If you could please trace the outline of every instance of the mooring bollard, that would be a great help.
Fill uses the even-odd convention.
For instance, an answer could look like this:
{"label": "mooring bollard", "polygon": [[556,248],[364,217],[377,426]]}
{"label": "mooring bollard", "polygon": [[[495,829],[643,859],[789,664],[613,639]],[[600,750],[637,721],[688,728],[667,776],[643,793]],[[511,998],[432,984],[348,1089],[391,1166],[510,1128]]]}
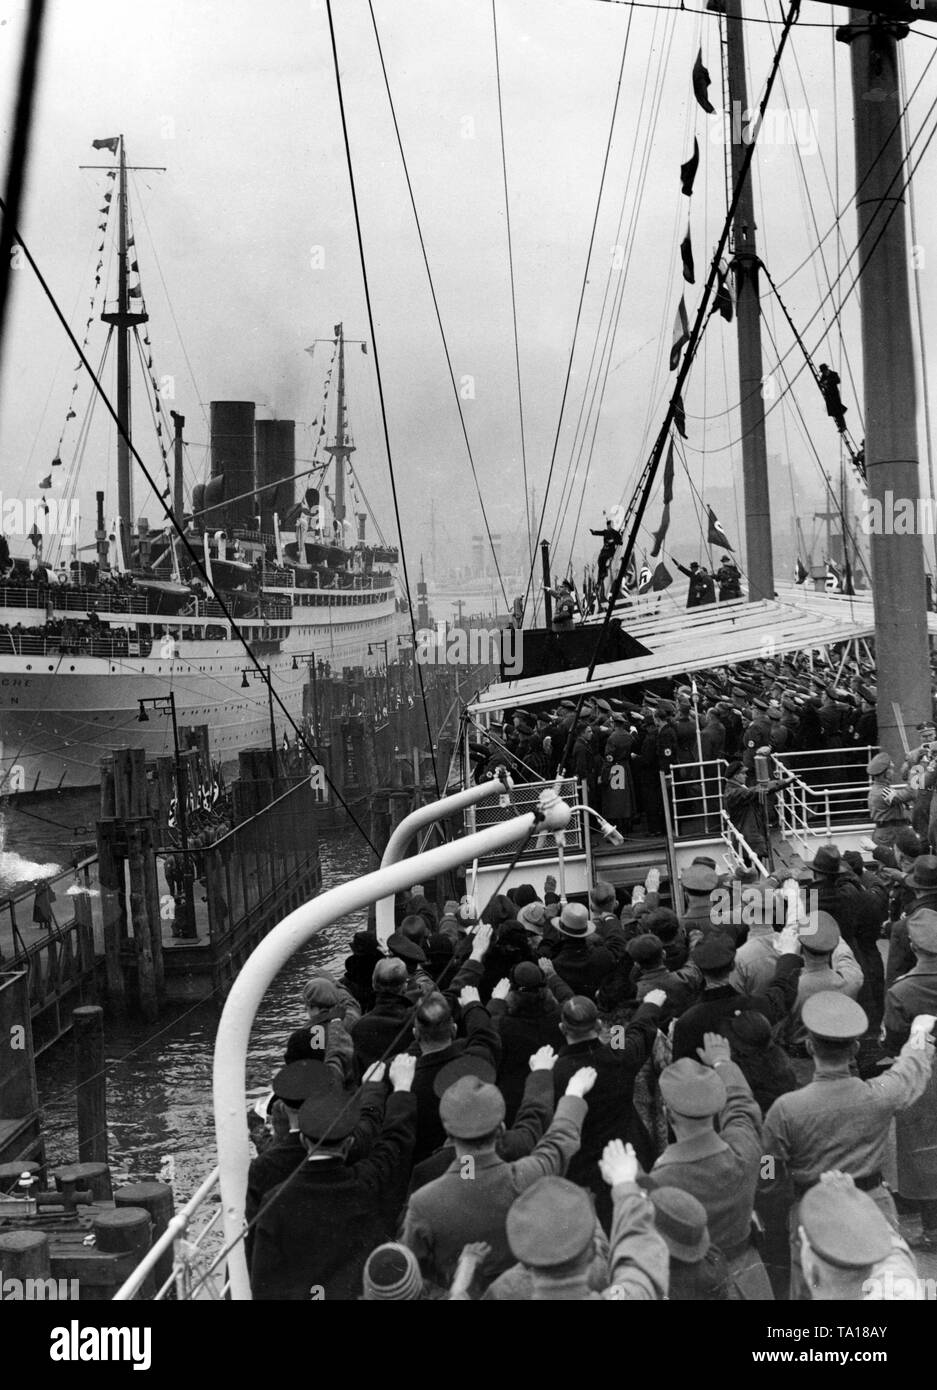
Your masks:
{"label": "mooring bollard", "polygon": [[38,1178],[41,1172],[41,1165],[33,1160],[19,1160],[11,1163],[0,1164],[0,1193],[11,1194],[16,1192],[18,1182],[23,1173],[28,1172],[33,1178]]}
{"label": "mooring bollard", "polygon": [[43,1231],[20,1231],[0,1232],[0,1267],[3,1282],[14,1278],[22,1283],[29,1279],[47,1279],[51,1277],[49,1238]]}
{"label": "mooring bollard", "polygon": [[[125,1185],[115,1190],[114,1199],[117,1208],[137,1207],[148,1212],[152,1222],[151,1244],[156,1242],[166,1229],[174,1213],[174,1204],[172,1188],[166,1184],[156,1181],[142,1181]],[[160,1258],[154,1269],[156,1288],[160,1288],[172,1274],[174,1253],[171,1246]]]}
{"label": "mooring bollard", "polygon": [[86,1189],[90,1191],[95,1202],[109,1201],[112,1197],[112,1186],[109,1167],[106,1162],[81,1162],[74,1164],[61,1166],[54,1169],[53,1174],[58,1190],[63,1191]]}
{"label": "mooring bollard", "polygon": [[76,1008],[72,1013],[75,1055],[78,1133],[78,1161],[106,1163],[108,1158],[106,1099],[106,1079],[104,1053],[103,1008],[95,1005]]}
{"label": "mooring bollard", "polygon": [[[121,1256],[117,1261],[115,1291],[140,1262],[150,1246],[152,1225],[148,1212],[138,1207],[116,1207],[97,1213],[92,1221],[96,1248],[99,1253]],[[139,1301],[152,1298],[154,1291],[152,1271],[144,1281],[136,1297]]]}

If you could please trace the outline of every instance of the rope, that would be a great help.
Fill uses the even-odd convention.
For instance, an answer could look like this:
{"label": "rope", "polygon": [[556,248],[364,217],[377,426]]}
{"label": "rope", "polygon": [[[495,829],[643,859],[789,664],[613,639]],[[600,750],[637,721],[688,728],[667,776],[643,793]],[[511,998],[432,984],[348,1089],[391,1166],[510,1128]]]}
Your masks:
{"label": "rope", "polygon": [[[337,92],[352,202],[369,329],[373,352],[383,434],[388,464],[394,511],[400,545],[401,561],[413,643],[415,653],[418,647],[416,624],[409,578],[389,430],[368,274],[365,256],[356,182],[352,160],[331,0],[326,0],[326,4]],[[419,680],[422,705],[428,738],[437,798],[442,797],[432,736],[421,662],[413,660]]]}
{"label": "rope", "polygon": [[3,204],[3,220],[0,229],[0,347],[3,341],[15,242],[19,240],[17,228],[24,185],[31,130],[32,116],[39,67],[45,0],[30,0],[29,11],[21,59],[13,132],[8,163]]}

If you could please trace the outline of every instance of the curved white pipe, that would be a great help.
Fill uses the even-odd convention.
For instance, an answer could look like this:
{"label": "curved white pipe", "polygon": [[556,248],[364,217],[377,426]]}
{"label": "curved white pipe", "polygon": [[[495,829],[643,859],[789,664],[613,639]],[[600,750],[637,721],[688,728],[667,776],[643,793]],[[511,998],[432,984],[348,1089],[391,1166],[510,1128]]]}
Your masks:
{"label": "curved white pipe", "polygon": [[531,812],[347,882],[304,904],[279,923],[258,945],[240,971],[227,998],[217,1031],[213,1067],[213,1099],[224,1228],[232,1299],[249,1300],[251,1296],[243,1239],[244,1216],[249,1160],[249,1137],[245,1118],[246,1060],[251,1028],[259,1006],[271,982],[293,954],[325,926],[388,895],[480,856],[503,850],[530,836],[536,824],[551,830],[563,829],[572,814],[568,804],[546,792],[542,804],[546,818],[541,820]]}
{"label": "curved white pipe", "polygon": [[[506,793],[508,789],[501,781],[493,780],[482,783],[416,809],[403,819],[391,833],[381,861],[382,868],[403,861],[408,847],[419,830],[453,813],[464,809],[479,802],[489,795]],[[380,898],[376,905],[376,933],[378,941],[383,945],[394,932],[394,896]]]}

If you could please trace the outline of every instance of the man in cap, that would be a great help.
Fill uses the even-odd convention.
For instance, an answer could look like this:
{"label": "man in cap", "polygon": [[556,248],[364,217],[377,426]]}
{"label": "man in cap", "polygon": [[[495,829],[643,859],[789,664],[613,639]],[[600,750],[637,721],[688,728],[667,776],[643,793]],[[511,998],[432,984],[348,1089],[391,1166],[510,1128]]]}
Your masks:
{"label": "man in cap", "polygon": [[[714,868],[693,862],[681,874],[680,885],[683,892],[685,905],[680,919],[691,946],[715,930],[710,917],[712,895],[719,886],[719,878]],[[727,932],[735,939],[742,929],[730,925]]]}
{"label": "man in cap", "polygon": [[833,1170],[822,1174],[818,1183],[803,1196],[797,1216],[801,1267],[810,1298],[815,1301],[863,1301],[869,1298],[895,1298],[889,1291],[897,1281],[918,1284],[915,1267],[907,1249],[869,1195],[857,1188],[851,1175]]}
{"label": "man in cap", "polygon": [[668,1292],[668,1248],[655,1228],[653,1204],[637,1184],[638,1162],[632,1146],[613,1139],[606,1147],[600,1159],[602,1177],[610,1190],[613,1213],[606,1283],[600,1292],[590,1282],[597,1242],[595,1214],[588,1192],[562,1177],[541,1177],[517,1198],[507,1215],[506,1232],[510,1251],[523,1269],[508,1271],[489,1294],[493,1298],[529,1301],[643,1301],[663,1299]]}
{"label": "man in cap", "polygon": [[670,1255],[668,1301],[726,1301],[729,1296],[729,1273],[725,1257],[712,1243],[709,1235],[706,1209],[694,1196],[676,1187],[661,1187],[651,1191],[650,1196],[654,1208],[656,1228],[667,1246]]}
{"label": "man in cap", "polygon": [[[804,962],[804,968],[798,980],[797,995],[791,1014],[791,1041],[802,1041],[807,1034],[800,1026],[803,1007],[807,999],[820,992],[840,992],[853,999],[858,999],[863,983],[863,973],[852,953],[842,940],[838,926],[830,913],[818,910],[798,925],[798,938]],[[837,964],[833,964],[834,953],[837,953]]]}
{"label": "man in cap", "polygon": [[770,747],[771,727],[768,717],[768,702],[757,696],[752,701],[753,711],[752,721],[744,731],[743,740],[742,762],[747,771],[752,772],[755,766],[755,753],[764,746]]}
{"label": "man in cap", "polygon": [[702,988],[703,981],[701,973],[696,966],[690,965],[677,972],[669,971],[664,964],[664,943],[653,933],[648,932],[631,939],[627,945],[628,956],[633,963],[631,978],[638,1000],[642,1000],[653,990],[659,989],[664,991],[672,1015],[677,1016],[696,1000]]}
{"label": "man in cap", "polygon": [[896,787],[891,784],[893,761],[887,753],[881,752],[873,757],[868,767],[870,782],[868,805],[869,819],[873,821],[875,828],[871,837],[877,846],[892,846],[901,827],[909,823],[908,805],[914,800],[915,792],[909,787]]}
{"label": "man in cap", "polygon": [[[677,1187],[697,1198],[705,1209],[710,1237],[726,1258],[735,1298],[759,1302],[774,1299],[763,1262],[751,1242],[751,1225],[762,1154],[760,1110],[740,1069],[732,1062],[729,1042],[717,1033],[707,1032],[699,1051],[699,1061],[684,1057],[665,1068],[660,1077],[660,1091],[675,1138],[656,1161],[649,1177],[651,1188]],[[719,1117],[718,1135],[713,1123]]]}
{"label": "man in cap", "polygon": [[767,821],[766,796],[784,785],[785,779],[779,778],[753,786],[748,786],[748,771],[743,761],[736,761],[729,764],[726,770],[726,780],[724,796],[724,807],[731,821],[752,852],[760,858],[767,854]]}
{"label": "man in cap", "polygon": [[529,1156],[507,1164],[495,1151],[505,1114],[504,1100],[496,1086],[465,1075],[446,1090],[440,1101],[440,1120],[456,1151],[447,1173],[411,1194],[402,1223],[401,1241],[416,1254],[425,1277],[448,1286],[463,1248],[469,1242],[484,1241],[491,1250],[483,1271],[487,1283],[512,1263],[505,1230],[506,1217],[516,1197],[540,1177],[561,1174],[579,1146],[581,1130],[588,1108],[584,1097],[592,1090],[596,1073],[586,1066],[569,1079],[548,1130]]}
{"label": "man in cap", "polygon": [[912,970],[915,964],[916,957],[910,943],[908,924],[909,914],[923,908],[937,908],[937,857],[930,855],[921,855],[914,859],[904,878],[904,892],[902,896],[907,898],[900,916],[891,922],[888,930],[889,944],[884,983],[886,990],[890,988],[898,978]]}
{"label": "man in cap", "polygon": [[580,1150],[569,1166],[569,1178],[592,1190],[600,1220],[607,1231],[611,1216],[611,1199],[598,1167],[605,1145],[614,1137],[632,1142],[644,1167],[649,1167],[654,1154],[647,1131],[633,1104],[635,1078],[652,1051],[667,995],[660,989],[648,992],[628,1024],[616,1026],[607,1045],[600,1040],[596,1004],[582,995],[568,999],[562,1006],[560,1027],[566,1041],[554,1070],[555,1095],[559,1099],[569,1078],[583,1065],[596,1069],[597,1078],[589,1114],[583,1130]]}
{"label": "man in cap", "polygon": [[[804,1005],[801,1019],[808,1033],[806,1046],[815,1063],[814,1081],[799,1090],[779,1096],[764,1119],[764,1154],[775,1158],[774,1175],[765,1179],[769,1189],[789,1173],[797,1199],[813,1186],[823,1172],[834,1168],[851,1174],[860,1190],[867,1191],[892,1224],[897,1224],[894,1202],[881,1176],[892,1118],[917,1100],[926,1088],[933,1061],[933,1046],[925,1041],[935,1019],[927,1015],[915,1018],[898,1059],[889,1069],[870,1081],[851,1075],[851,1065],[869,1021],[858,1003],[838,992],[814,994]],[[799,1245],[792,1211],[791,1234],[791,1298],[803,1298],[805,1291],[799,1264]]]}
{"label": "man in cap", "polygon": [[[382,1128],[368,1155],[355,1165],[347,1163],[347,1152],[361,1112],[355,1098],[333,1088],[316,1092],[303,1102],[298,1123],[307,1159],[293,1178],[265,1194],[257,1220],[250,1271],[253,1299],[303,1301],[318,1297],[329,1301],[357,1299],[368,1254],[392,1234],[385,1214],[388,1197],[409,1167],[415,1135],[416,1106],[410,1090],[417,1060],[402,1054],[395,1057],[388,1070],[393,1093],[387,1099]],[[370,1075],[373,1082],[383,1081],[384,1065],[379,1063]]]}
{"label": "man in cap", "polygon": [[741,573],[731,557],[724,555],[714,577],[719,586],[719,601],[724,602],[741,597]]}
{"label": "man in cap", "polygon": [[883,917],[880,895],[864,887],[845,864],[837,846],[821,846],[808,866],[816,875],[810,891],[818,909],[832,916],[846,944],[852,952],[863,974],[863,987],[857,997],[870,1018],[870,1031],[877,1035],[882,1015],[884,988],[884,970],[878,944]]}
{"label": "man in cap", "polygon": [[554,601],[552,613],[552,630],[556,632],[572,631],[576,605],[572,583],[568,580],[563,580],[556,589],[544,585],[544,591],[552,597]]}
{"label": "man in cap", "polygon": [[[926,1089],[920,1097],[896,1116],[897,1189],[903,1203],[917,1208],[921,1216],[922,1230],[920,1237],[911,1241],[912,1246],[927,1252],[937,1251],[937,1068],[932,1068]],[[886,1050],[893,1056],[907,1042],[915,1019],[921,1015],[937,1015],[937,911],[931,908],[919,908],[908,916],[908,933],[917,962],[910,971],[896,980],[887,992],[884,1016]]]}
{"label": "man in cap", "polygon": [[724,1018],[740,1009],[755,1009],[775,1024],[788,1016],[796,997],[797,978],[804,963],[796,948],[796,932],[788,928],[775,939],[779,957],[773,979],[766,989],[754,995],[742,995],[730,982],[736,950],[729,936],[714,933],[699,943],[691,952],[691,961],[703,973],[704,989],[700,1000],[679,1017],[674,1027],[672,1049],[673,1059],[694,1058],[704,1041],[704,1034],[718,1030]]}
{"label": "man in cap", "polygon": [[[498,1155],[508,1163],[531,1154],[551,1122],[555,1109],[553,1077],[552,1072],[556,1057],[553,1047],[543,1045],[529,1056],[526,1065],[526,1078],[516,1113],[509,1119],[507,1113],[495,1145]],[[451,1062],[438,1073],[434,1082],[434,1092],[440,1100],[449,1087],[466,1075],[471,1075],[484,1082],[496,1083],[495,1069],[481,1058],[462,1055]],[[446,1173],[455,1156],[452,1141],[447,1136],[446,1141],[427,1158],[415,1165],[409,1182],[408,1195]]]}
{"label": "man in cap", "polygon": [[[415,1003],[435,989],[435,982],[425,969],[428,959],[421,945],[400,931],[387,938],[386,946],[390,956],[402,961],[407,968],[407,979],[406,994],[411,1003]],[[409,920],[419,923],[422,930],[423,920],[417,916]]]}
{"label": "man in cap", "polygon": [[306,1026],[292,1032],[288,1040],[284,1056],[285,1064],[310,1059],[325,1061],[327,1052],[333,1057],[341,1057],[340,1066],[344,1080],[350,1079],[353,1053],[349,1030],[360,1019],[360,1008],[356,1000],[345,990],[340,990],[332,980],[324,976],[315,976],[304,985],[301,995],[307,1018]]}

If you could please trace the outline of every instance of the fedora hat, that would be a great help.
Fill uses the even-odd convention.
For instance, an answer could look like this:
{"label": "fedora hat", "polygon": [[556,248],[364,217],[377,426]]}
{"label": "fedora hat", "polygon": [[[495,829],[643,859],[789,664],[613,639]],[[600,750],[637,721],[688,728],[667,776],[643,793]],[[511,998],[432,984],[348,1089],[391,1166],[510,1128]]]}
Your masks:
{"label": "fedora hat", "polygon": [[937,889],[937,857],[930,855],[921,855],[915,860],[912,868],[904,880],[909,887],[925,890],[932,890]]}
{"label": "fedora hat", "polygon": [[839,848],[834,846],[821,846],[817,851],[813,860],[807,861],[807,866],[817,873],[833,875],[841,873],[844,869]]}
{"label": "fedora hat", "polygon": [[562,910],[556,925],[558,930],[563,934],[574,939],[583,939],[594,934],[596,930],[594,923],[589,920],[588,910],[583,905],[576,903],[568,903]]}

